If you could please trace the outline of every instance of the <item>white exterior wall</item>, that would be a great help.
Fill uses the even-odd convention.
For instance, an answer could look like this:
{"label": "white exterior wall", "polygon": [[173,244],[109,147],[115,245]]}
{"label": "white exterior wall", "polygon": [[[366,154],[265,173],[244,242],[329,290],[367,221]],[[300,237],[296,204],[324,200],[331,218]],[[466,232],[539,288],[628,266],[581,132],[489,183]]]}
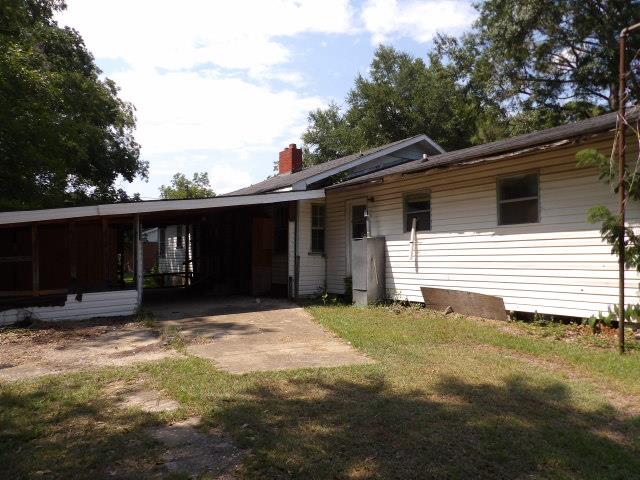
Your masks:
{"label": "white exterior wall", "polygon": [[311,253],[311,220],[312,204],[324,204],[324,200],[320,199],[311,201],[307,200],[298,202],[298,244],[299,268],[299,274],[298,295],[301,297],[306,297],[318,295],[325,290],[326,282],[325,276],[326,272],[325,256],[317,253]]}
{"label": "white exterior wall", "polygon": [[[602,241],[597,225],[587,223],[587,210],[594,205],[604,204],[617,211],[616,199],[609,187],[599,180],[595,169],[576,168],[575,153],[588,145],[580,145],[489,163],[384,179],[384,183],[327,192],[327,282],[330,293],[343,293],[346,273],[346,203],[351,199],[374,198],[367,202],[371,220],[372,234],[386,236],[386,284],[388,297],[422,302],[420,286],[464,290],[503,297],[508,310],[586,317],[605,310],[617,301],[617,258],[610,253],[611,247]],[[497,226],[496,178],[501,175],[522,173],[527,171],[538,171],[540,175],[540,223],[514,226]],[[409,258],[409,233],[403,232],[403,194],[424,190],[431,190],[432,231],[418,233],[417,254]],[[638,303],[640,275],[634,271],[628,271],[625,291],[628,303]],[[639,206],[631,204],[628,213],[629,222],[637,224],[640,217]],[[610,151],[612,140],[607,139],[587,146],[600,148],[605,154]]]}
{"label": "white exterior wall", "polygon": [[69,294],[64,306],[29,307],[0,311],[0,325],[7,325],[15,323],[29,317],[43,321],[80,320],[97,317],[126,316],[135,314],[137,307],[137,290],[121,290],[117,291],[86,293],[82,295],[82,301],[76,301],[76,294]]}

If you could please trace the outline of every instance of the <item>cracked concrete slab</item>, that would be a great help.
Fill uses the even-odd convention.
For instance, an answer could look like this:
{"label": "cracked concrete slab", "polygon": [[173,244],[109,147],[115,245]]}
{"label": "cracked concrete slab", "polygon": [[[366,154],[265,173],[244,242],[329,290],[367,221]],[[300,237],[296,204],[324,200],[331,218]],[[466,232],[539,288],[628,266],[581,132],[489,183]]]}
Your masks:
{"label": "cracked concrete slab", "polygon": [[39,325],[32,329],[14,331],[9,329],[0,335],[0,381],[12,381],[103,366],[123,366],[141,362],[150,362],[183,355],[162,339],[162,331],[176,331],[187,352],[211,360],[220,368],[233,373],[285,369],[325,367],[372,363],[370,359],[339,337],[324,329],[302,308],[289,301],[280,299],[257,299],[250,297],[218,297],[196,296],[164,292],[158,301],[150,301],[145,307],[151,310],[157,322],[153,327],[127,319],[98,319],[90,321]]}
{"label": "cracked concrete slab", "polygon": [[235,473],[241,467],[245,452],[237,448],[231,439],[218,429],[210,429],[206,432],[199,429],[200,417],[192,417],[181,422],[149,428],[147,432],[153,439],[161,443],[165,449],[162,456],[163,468],[172,473],[185,473],[191,477],[199,477],[206,474],[208,478],[224,479],[229,480],[236,477]]}
{"label": "cracked concrete slab", "polygon": [[148,305],[161,326],[175,326],[188,344],[187,352],[212,361],[220,368],[232,373],[244,373],[258,371],[303,368],[330,367],[346,365],[373,363],[371,359],[342,339],[322,327],[302,308],[286,300],[278,299],[262,299],[258,302],[255,298],[247,297],[206,298],[200,297]]}

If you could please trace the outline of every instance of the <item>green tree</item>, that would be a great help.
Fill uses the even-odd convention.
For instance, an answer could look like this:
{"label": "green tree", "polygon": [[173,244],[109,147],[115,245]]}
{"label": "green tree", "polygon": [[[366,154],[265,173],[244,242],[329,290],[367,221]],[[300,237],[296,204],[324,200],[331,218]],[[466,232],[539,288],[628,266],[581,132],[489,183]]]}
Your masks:
{"label": "green tree", "polygon": [[347,96],[344,110],[332,103],[328,108],[311,112],[308,119],[309,125],[303,136],[305,151],[305,161],[307,165],[322,162],[367,148],[425,133],[446,149],[460,148],[470,145],[481,106],[481,99],[462,83],[458,75],[459,70],[444,64],[436,54],[429,55],[427,62],[386,46],[379,46],[375,53],[367,76],[358,75],[354,86]]}
{"label": "green tree", "polygon": [[[488,0],[478,4],[479,17],[471,31],[458,39],[442,36],[436,39],[438,54],[456,66],[470,88],[496,108],[479,129],[482,138],[482,128],[486,126],[488,137],[508,136],[591,116],[617,108],[618,36],[622,29],[640,18],[640,0]],[[640,99],[640,85],[636,77],[630,79],[630,102]],[[629,51],[636,51],[640,46],[640,37],[636,36],[629,41]]]}
{"label": "green tree", "polygon": [[323,162],[351,154],[359,149],[365,142],[359,136],[359,130],[350,127],[337,103],[330,103],[326,109],[318,109],[309,113],[308,118],[308,126],[303,135],[304,149],[303,160],[306,166]]}
{"label": "green tree", "polygon": [[0,210],[55,207],[101,202],[130,200],[124,190],[115,187],[116,180],[122,178],[130,182],[138,175],[146,178],[147,164],[139,159],[139,147],[133,137],[135,122],[133,106],[118,97],[118,90],[114,82],[103,77],[77,31],[59,27],[53,19],[54,14],[66,7],[63,0],[3,0],[0,4]]}
{"label": "green tree", "polygon": [[193,199],[214,197],[215,193],[211,187],[207,172],[195,173],[190,181],[183,173],[175,173],[169,186],[162,185],[160,188],[160,195],[162,199]]}
{"label": "green tree", "polygon": [[[620,235],[623,231],[625,238],[623,246],[625,266],[640,271],[640,236],[630,225],[622,226],[620,215],[613,212],[603,204],[590,208],[587,219],[592,223],[599,223],[601,236],[611,247],[611,253],[619,257],[621,245],[619,241]],[[609,157],[594,149],[585,149],[578,152],[577,157],[578,165],[596,167],[599,171],[599,178],[612,186],[615,192],[619,193],[620,180],[617,169],[613,162],[617,155],[617,146],[614,147]],[[625,190],[627,209],[632,201],[640,201],[640,184],[637,180],[637,172],[635,166],[640,157],[633,163],[627,161],[622,184]],[[593,328],[600,322],[609,323],[620,318],[619,305],[611,306],[607,315],[599,315],[588,320]],[[625,306],[625,320],[640,320],[640,304]],[[621,352],[624,352],[624,345],[620,345]]]}

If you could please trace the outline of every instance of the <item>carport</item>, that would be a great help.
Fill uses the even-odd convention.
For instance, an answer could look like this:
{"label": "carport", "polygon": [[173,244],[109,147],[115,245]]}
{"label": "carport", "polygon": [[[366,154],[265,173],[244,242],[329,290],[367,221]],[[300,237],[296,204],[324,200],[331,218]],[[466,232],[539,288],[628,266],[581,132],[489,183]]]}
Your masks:
{"label": "carport", "polygon": [[[188,288],[193,291],[217,295],[241,294],[245,295],[295,297],[297,292],[296,257],[297,200],[324,198],[323,189],[220,197],[192,200],[166,200],[55,209],[0,213],[0,265],[4,274],[0,277],[0,324],[13,323],[28,315],[42,320],[83,318],[133,314],[141,302],[145,288],[160,287]],[[167,240],[167,230],[176,234]]]}

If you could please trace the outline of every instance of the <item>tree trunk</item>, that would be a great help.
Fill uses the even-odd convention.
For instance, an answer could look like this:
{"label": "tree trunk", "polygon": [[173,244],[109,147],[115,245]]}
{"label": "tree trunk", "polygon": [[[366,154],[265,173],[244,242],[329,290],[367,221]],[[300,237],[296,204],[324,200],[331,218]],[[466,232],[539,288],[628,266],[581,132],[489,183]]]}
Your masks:
{"label": "tree trunk", "polygon": [[610,83],[609,104],[611,111],[617,111],[618,107],[618,91],[617,93],[618,85],[614,82]]}

